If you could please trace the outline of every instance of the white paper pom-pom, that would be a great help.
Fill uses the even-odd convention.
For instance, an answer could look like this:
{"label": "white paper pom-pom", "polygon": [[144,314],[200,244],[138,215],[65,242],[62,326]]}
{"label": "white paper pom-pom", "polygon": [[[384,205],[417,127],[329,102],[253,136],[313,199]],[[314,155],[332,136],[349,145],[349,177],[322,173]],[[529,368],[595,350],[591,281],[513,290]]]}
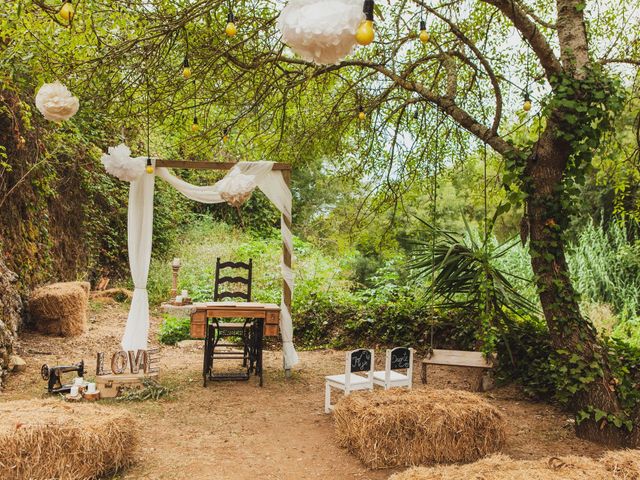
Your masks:
{"label": "white paper pom-pom", "polygon": [[77,97],[73,96],[66,86],[57,81],[56,82],[42,85],[37,94],[35,100],[36,106],[46,119],[53,121],[62,121],[67,120],[73,116],[79,110],[79,101]]}
{"label": "white paper pom-pom", "polygon": [[131,151],[124,143],[117,146],[108,148],[108,153],[102,155],[101,160],[107,172],[121,180],[130,182],[136,180],[145,173],[146,161],[145,157],[130,158]]}
{"label": "white paper pom-pom", "polygon": [[242,174],[239,170],[235,169],[230,171],[224,178],[217,183],[217,187],[220,192],[221,198],[231,205],[237,208],[243,204],[250,198],[253,191],[256,187],[255,176]]}
{"label": "white paper pom-pom", "polygon": [[362,0],[290,0],[279,16],[277,24],[285,43],[296,53],[306,60],[312,61],[318,64],[334,64],[339,62],[351,52],[356,43],[355,34],[357,29],[364,17]]}

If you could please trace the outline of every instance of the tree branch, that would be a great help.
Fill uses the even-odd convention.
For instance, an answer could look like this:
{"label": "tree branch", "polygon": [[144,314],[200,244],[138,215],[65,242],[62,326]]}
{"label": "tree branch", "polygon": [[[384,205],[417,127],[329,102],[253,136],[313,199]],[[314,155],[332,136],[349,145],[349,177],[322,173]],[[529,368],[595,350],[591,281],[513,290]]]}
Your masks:
{"label": "tree branch", "polygon": [[545,37],[534,22],[529,18],[529,14],[522,9],[514,0],[481,0],[486,3],[494,6],[500,10],[504,15],[511,20],[515,27],[522,35],[526,40],[538,58],[543,68],[548,79],[562,71],[562,65]]}

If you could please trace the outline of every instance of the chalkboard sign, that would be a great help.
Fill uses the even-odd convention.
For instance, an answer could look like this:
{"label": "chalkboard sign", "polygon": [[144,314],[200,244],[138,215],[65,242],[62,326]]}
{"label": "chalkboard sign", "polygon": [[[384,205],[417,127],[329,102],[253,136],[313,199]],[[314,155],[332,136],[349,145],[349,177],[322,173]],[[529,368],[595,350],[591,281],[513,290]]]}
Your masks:
{"label": "chalkboard sign", "polygon": [[410,366],[410,348],[399,347],[392,350],[391,355],[391,370],[402,369],[408,369]]}
{"label": "chalkboard sign", "polygon": [[351,353],[351,372],[355,372],[370,371],[372,367],[372,353],[368,350],[362,349],[360,350],[356,350]]}

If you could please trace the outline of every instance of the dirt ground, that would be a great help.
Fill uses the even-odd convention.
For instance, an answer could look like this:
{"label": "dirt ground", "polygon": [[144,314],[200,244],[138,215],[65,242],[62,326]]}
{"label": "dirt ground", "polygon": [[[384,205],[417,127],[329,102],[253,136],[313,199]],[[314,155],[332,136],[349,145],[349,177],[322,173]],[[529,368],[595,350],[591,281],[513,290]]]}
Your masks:
{"label": "dirt ground", "polygon": [[[221,382],[202,388],[201,375],[202,349],[198,343],[185,347],[161,347],[161,381],[173,389],[172,395],[157,402],[131,403],[113,402],[114,408],[130,409],[140,421],[143,439],[138,465],[113,478],[132,479],[246,479],[258,477],[266,479],[386,479],[394,470],[370,471],[334,442],[332,416],[323,414],[324,376],[342,372],[345,353],[334,351],[300,352],[301,362],[291,379],[283,378],[281,352],[265,351],[265,386],[260,388],[254,378],[247,382]],[[42,364],[56,365],[85,360],[89,378],[94,373],[96,352],[115,353],[126,321],[126,309],[111,300],[92,301],[88,331],[80,337],[66,339],[25,332],[21,338],[21,354],[28,364],[26,372],[9,377],[6,391],[0,394],[0,401],[41,397],[46,395],[46,384],[39,373]],[[503,412],[508,423],[508,439],[504,453],[522,459],[572,454],[598,456],[603,452],[601,447],[575,438],[568,415],[551,406],[528,401],[514,385],[482,394]],[[463,369],[436,367],[430,370],[429,387],[419,384],[419,364],[415,364],[414,388],[457,388],[469,389],[475,378],[472,373]],[[160,321],[154,317],[151,328],[153,340]]]}

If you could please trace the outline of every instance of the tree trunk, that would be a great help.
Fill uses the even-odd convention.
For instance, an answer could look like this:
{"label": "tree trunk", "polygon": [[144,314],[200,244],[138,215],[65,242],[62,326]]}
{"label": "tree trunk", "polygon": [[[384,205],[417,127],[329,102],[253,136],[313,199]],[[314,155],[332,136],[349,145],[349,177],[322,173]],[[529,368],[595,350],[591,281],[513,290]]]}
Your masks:
{"label": "tree trunk", "polygon": [[[610,369],[607,352],[599,340],[596,330],[590,321],[581,315],[577,296],[572,286],[566,261],[562,234],[566,227],[568,214],[561,191],[563,175],[571,150],[570,145],[556,136],[558,125],[552,116],[532,155],[528,158],[525,170],[525,181],[528,195],[527,204],[527,216],[533,268],[544,314],[555,350],[563,350],[570,353],[558,356],[562,366],[573,364],[568,360],[574,353],[580,356],[586,366],[595,360],[602,370],[593,381],[587,382],[570,399],[570,407],[574,413],[591,407],[610,413],[616,414],[621,412],[620,402],[616,394],[615,381]],[[632,434],[623,427],[619,429],[605,419],[598,421],[592,416],[576,425],[576,434],[581,438],[616,447],[638,445],[638,433],[637,422]]]}

